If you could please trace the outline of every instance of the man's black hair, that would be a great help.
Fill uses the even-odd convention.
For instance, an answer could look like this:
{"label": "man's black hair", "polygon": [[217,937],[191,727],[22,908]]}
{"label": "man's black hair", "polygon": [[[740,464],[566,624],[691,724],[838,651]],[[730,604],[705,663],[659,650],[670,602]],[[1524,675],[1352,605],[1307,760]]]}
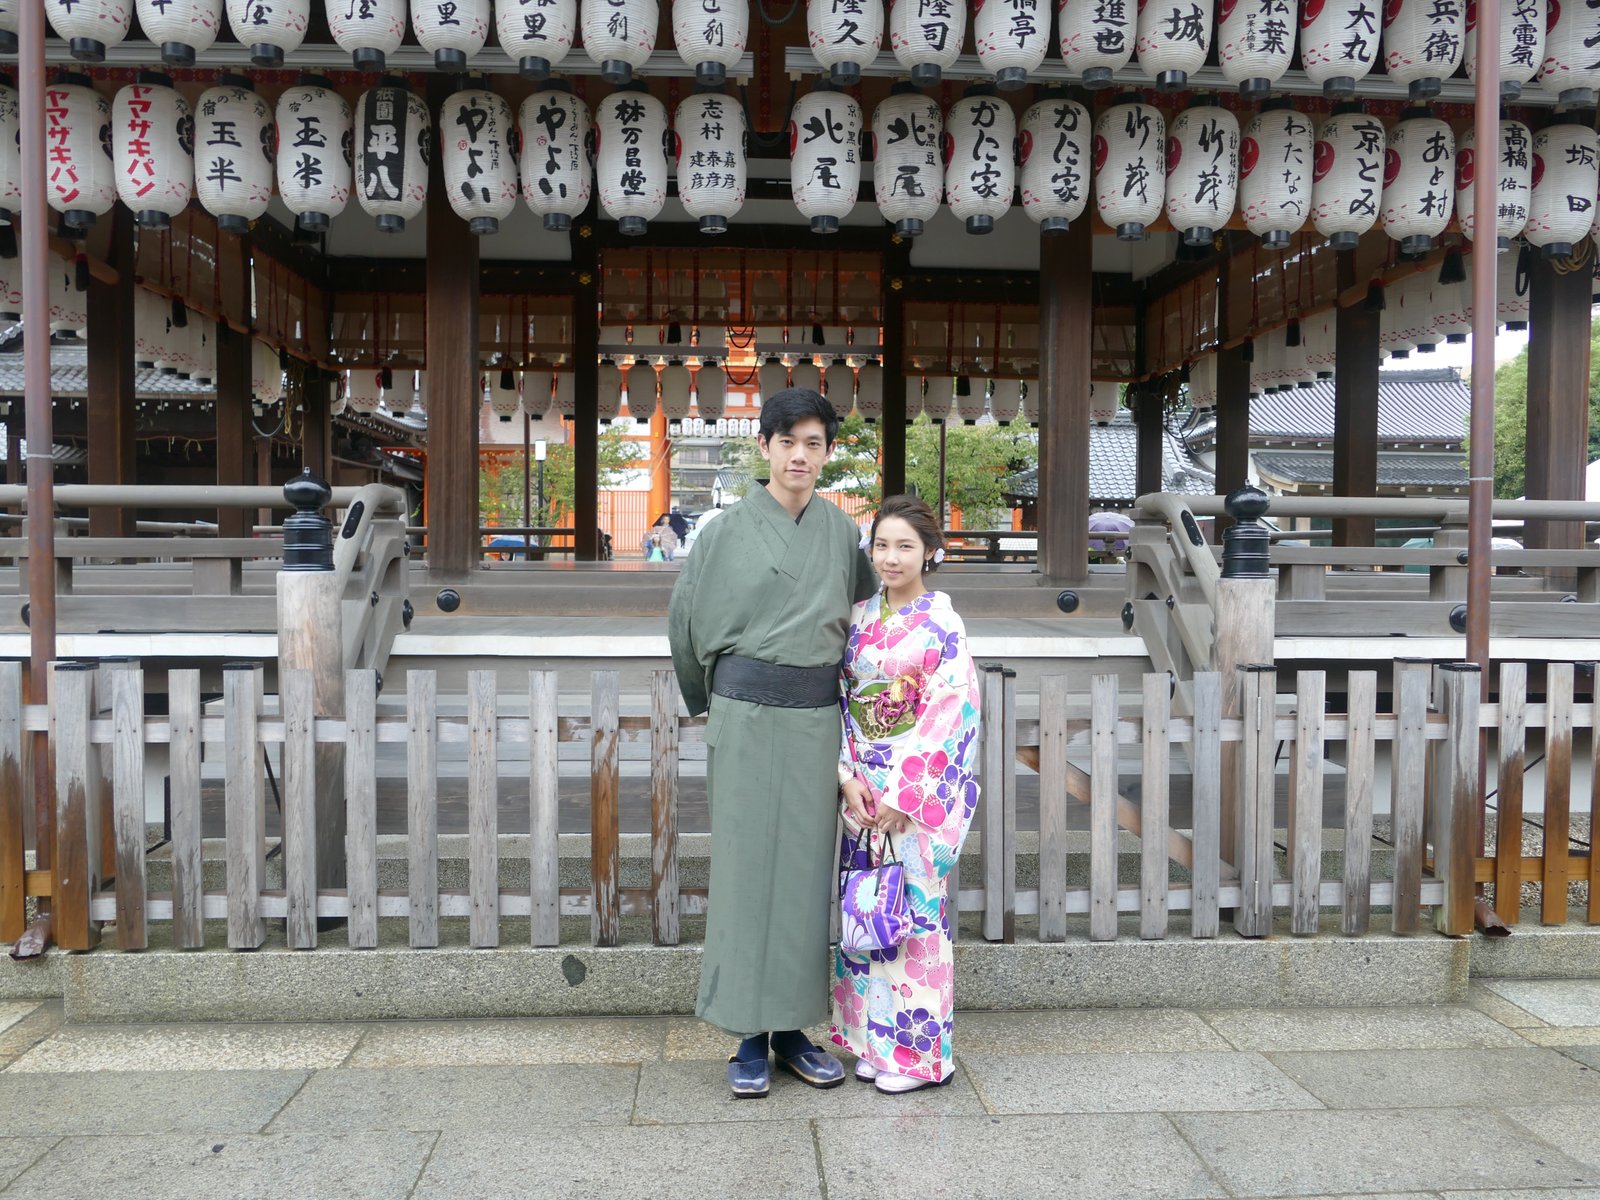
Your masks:
{"label": "man's black hair", "polygon": [[816,391],[805,388],[786,388],[764,399],[761,409],[759,435],[769,442],[778,435],[789,433],[797,423],[810,418],[820,419],[824,427],[826,446],[834,445],[840,421],[832,406]]}

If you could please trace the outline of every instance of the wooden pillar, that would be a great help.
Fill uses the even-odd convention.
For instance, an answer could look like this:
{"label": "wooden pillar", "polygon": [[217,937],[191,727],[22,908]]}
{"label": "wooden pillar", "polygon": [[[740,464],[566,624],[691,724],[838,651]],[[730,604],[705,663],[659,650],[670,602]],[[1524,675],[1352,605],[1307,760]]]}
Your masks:
{"label": "wooden pillar", "polygon": [[[90,276],[86,308],[90,331],[87,365],[87,428],[93,432],[88,439],[87,477],[90,484],[122,485],[136,482],[134,327],[134,231],[131,210],[116,204],[107,219],[113,221],[109,247],[109,265],[119,273],[115,284]],[[89,510],[89,533],[98,537],[131,536],[135,530],[135,509],[98,507]]]}
{"label": "wooden pillar", "polygon": [[[429,499],[427,551],[429,571],[443,578],[464,579],[479,564],[479,413],[482,403],[478,357],[479,289],[479,240],[450,207],[440,154],[432,155],[426,211],[426,357],[429,429],[426,486]],[[430,75],[428,105],[435,112],[456,88],[458,82],[447,75]]]}
{"label": "wooden pillar", "polygon": [[1215,459],[1217,495],[1225,495],[1247,483],[1249,472],[1249,368],[1243,345],[1219,350],[1217,356],[1216,441]]}
{"label": "wooden pillar", "polygon": [[670,510],[672,492],[670,471],[671,467],[672,442],[668,434],[668,424],[666,416],[659,402],[649,424],[649,513],[646,520],[653,521]]}
{"label": "wooden pillar", "polygon": [[[1535,253],[1531,270],[1526,439],[1526,496],[1530,499],[1581,500],[1585,495],[1588,437],[1591,287],[1590,270],[1561,270]],[[1556,549],[1580,548],[1584,543],[1583,525],[1576,522],[1528,521],[1525,542],[1529,548]]]}
{"label": "wooden pillar", "polygon": [[[216,435],[216,481],[219,486],[243,486],[256,484],[255,439],[251,425],[252,405],[252,339],[249,334],[235,331],[219,323],[217,327],[217,362],[215,415]],[[248,536],[254,512],[239,508],[218,509],[218,536],[235,538]]]}
{"label": "wooden pillar", "polygon": [[1081,219],[1065,232],[1040,238],[1040,324],[1041,378],[1038,486],[1039,572],[1047,578],[1073,582],[1087,577],[1089,494],[1089,407],[1092,360],[1092,241],[1090,221]]}
{"label": "wooden pillar", "polygon": [[[1336,328],[1333,494],[1340,497],[1367,498],[1377,496],[1379,372],[1379,314],[1357,304],[1337,309]],[[1336,518],[1332,524],[1334,544],[1341,546],[1373,546],[1375,539],[1375,520],[1371,517]]]}
{"label": "wooden pillar", "polygon": [[904,280],[910,265],[910,240],[891,238],[882,258],[883,290],[882,378],[883,384],[883,410],[880,419],[881,495],[886,496],[904,494],[906,487],[906,379],[904,369],[905,306]]}
{"label": "wooden pillar", "polygon": [[1130,390],[1129,397],[1137,429],[1136,495],[1162,491],[1164,481],[1164,397],[1160,391],[1148,387]]}
{"label": "wooden pillar", "polygon": [[337,377],[321,371],[307,371],[301,390],[302,466],[310,470],[318,477],[331,484],[333,468],[332,457],[331,401]]}
{"label": "wooden pillar", "polygon": [[573,301],[574,305],[573,344],[575,402],[573,419],[575,558],[580,561],[596,561],[600,558],[598,479],[598,361],[600,326],[599,298],[599,254],[595,236],[593,208],[575,223],[572,240]]}

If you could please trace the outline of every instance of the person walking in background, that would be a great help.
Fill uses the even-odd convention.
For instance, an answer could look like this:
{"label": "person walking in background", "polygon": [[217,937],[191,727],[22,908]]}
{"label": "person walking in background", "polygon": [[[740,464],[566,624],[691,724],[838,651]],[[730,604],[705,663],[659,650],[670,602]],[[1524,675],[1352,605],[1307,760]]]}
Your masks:
{"label": "person walking in background", "polygon": [[671,561],[675,556],[679,543],[679,537],[674,531],[668,514],[662,514],[647,532],[641,547],[649,561]]}

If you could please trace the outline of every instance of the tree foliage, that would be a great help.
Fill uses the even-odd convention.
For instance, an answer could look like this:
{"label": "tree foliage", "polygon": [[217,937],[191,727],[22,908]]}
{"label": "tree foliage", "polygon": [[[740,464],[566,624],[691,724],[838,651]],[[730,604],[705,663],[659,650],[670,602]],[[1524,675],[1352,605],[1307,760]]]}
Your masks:
{"label": "tree foliage", "polygon": [[[1497,369],[1495,375],[1495,494],[1498,498],[1513,499],[1526,495],[1526,442],[1528,383],[1528,350],[1526,346],[1517,356]],[[1590,353],[1588,440],[1587,462],[1600,457],[1600,322],[1592,329]]]}
{"label": "tree foliage", "polygon": [[[523,478],[521,453],[488,455],[480,467],[480,519],[484,525],[518,526],[523,522]],[[532,510],[530,523],[535,526],[553,526],[574,509],[576,474],[572,444],[548,444],[543,476],[543,508],[539,506],[538,464],[530,459],[529,503]],[[636,450],[618,426],[608,426],[601,432],[598,445],[599,485],[602,489],[617,482],[622,472],[636,460]]]}

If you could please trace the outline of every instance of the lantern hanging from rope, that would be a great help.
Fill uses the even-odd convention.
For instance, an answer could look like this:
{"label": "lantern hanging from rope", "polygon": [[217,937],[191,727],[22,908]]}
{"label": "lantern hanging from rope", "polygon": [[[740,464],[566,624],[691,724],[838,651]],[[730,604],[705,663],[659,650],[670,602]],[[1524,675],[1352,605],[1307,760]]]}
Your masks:
{"label": "lantern hanging from rope", "polygon": [[283,67],[285,56],[299,50],[310,23],[310,0],[227,0],[228,21],[236,39],[241,45],[248,46],[252,65],[272,68]]}
{"label": "lantern hanging from rope", "polygon": [[1213,13],[1210,0],[1145,0],[1139,6],[1136,48],[1141,70],[1163,91],[1180,90],[1187,86],[1189,75],[1204,65],[1211,46]]}
{"label": "lantern hanging from rope", "polygon": [[822,234],[837,232],[841,220],[852,211],[859,191],[861,110],[855,99],[825,83],[821,83],[795,103],[788,126],[791,157],[791,192],[796,207],[810,222],[812,232]]}
{"label": "lantern hanging from rope", "polygon": [[1354,249],[1361,235],[1374,226],[1379,211],[1384,175],[1386,137],[1383,125],[1377,118],[1366,115],[1359,101],[1336,104],[1331,116],[1324,121],[1313,151],[1313,175],[1311,193],[1311,216],[1316,229],[1334,250]]}
{"label": "lantern hanging from rope", "polygon": [[546,231],[563,232],[571,228],[572,220],[587,208],[593,189],[593,168],[592,164],[593,128],[588,107],[563,84],[555,82],[524,99],[520,108],[522,197],[532,212],[541,217]]}
{"label": "lantern hanging from rope", "polygon": [[518,169],[512,153],[512,116],[508,101],[487,89],[465,89],[448,96],[442,103],[439,115],[444,177],[452,210],[469,224],[470,231],[478,236],[497,232],[500,220],[508,216],[515,206],[519,190]]}
{"label": "lantern hanging from rope", "polygon": [[1189,365],[1188,397],[1191,407],[1197,410],[1214,408],[1216,401],[1216,354],[1206,354]]}
{"label": "lantern hanging from rope", "polygon": [[99,63],[104,61],[107,48],[121,44],[130,32],[133,10],[131,0],[42,0],[47,18],[57,36],[67,41],[70,56],[79,61]]}
{"label": "lantern hanging from rope", "polygon": [[302,229],[312,232],[327,232],[332,219],[343,211],[351,194],[353,133],[351,109],[323,76],[302,75],[297,83],[281,93],[276,106],[277,180],[279,195]]}
{"label": "lantern hanging from rope", "polygon": [[1385,68],[1390,80],[1407,85],[1410,97],[1415,100],[1429,99],[1440,94],[1443,79],[1450,77],[1461,64],[1465,31],[1465,16],[1461,0],[1385,0],[1383,7],[1383,41]]}
{"label": "lantern hanging from rope", "polygon": [[[1502,249],[1522,233],[1528,219],[1533,179],[1533,138],[1526,126],[1517,121],[1503,120],[1499,123],[1498,157],[1484,165],[1496,173],[1496,215],[1495,230],[1497,247]],[[1469,241],[1476,238],[1475,192],[1473,185],[1478,165],[1475,145],[1476,129],[1469,127],[1459,137],[1456,153],[1456,214],[1462,231]]]}
{"label": "lantern hanging from rope", "polygon": [[882,416],[884,400],[883,389],[883,367],[875,360],[869,360],[861,365],[857,373],[855,403],[856,410],[868,423],[875,423]]}
{"label": "lantern hanging from rope", "polygon": [[1499,254],[1497,261],[1496,303],[1496,324],[1513,331],[1525,330],[1528,326],[1531,303],[1531,276],[1532,252],[1519,242],[1514,242],[1508,250]]}
{"label": "lantern hanging from rope", "polygon": [[618,221],[619,231],[626,236],[641,236],[647,231],[649,221],[658,215],[666,202],[667,168],[664,140],[667,134],[665,109],[659,100],[648,94],[640,83],[614,92],[598,104],[596,123],[599,160],[598,171],[600,205],[608,216]]}
{"label": "lantern hanging from rope", "polygon": [[1010,210],[1015,186],[1015,117],[1010,105],[996,96],[991,86],[979,85],[951,105],[945,120],[944,147],[946,164],[945,187],[949,208],[971,234],[991,233],[997,220]]}
{"label": "lantern hanging from rope", "polygon": [[551,401],[550,411],[561,417],[572,417],[575,412],[575,372],[568,370],[556,371],[554,392]]}
{"label": "lantern hanging from rope", "polygon": [[214,44],[223,20],[222,0],[135,0],[135,7],[142,32],[149,41],[157,44],[162,62],[174,66],[194,66],[196,52],[206,51]]}
{"label": "lantern hanging from rope", "polygon": [[844,358],[834,358],[823,374],[824,394],[837,417],[842,421],[848,418],[853,410],[855,398],[855,371]]}
{"label": "lantern hanging from rope", "polygon": [[637,359],[626,371],[626,401],[630,418],[637,422],[648,422],[656,412],[659,382],[655,366],[647,360]]}
{"label": "lantern hanging from rope", "polygon": [[1388,133],[1382,212],[1383,224],[1388,235],[1400,244],[1402,253],[1416,256],[1427,252],[1449,222],[1454,210],[1454,137],[1448,124],[1432,115],[1426,108],[1407,109]]}
{"label": "lantern hanging from rope", "polygon": [[704,420],[713,421],[722,417],[725,411],[727,388],[727,377],[725,372],[715,361],[705,361],[695,375],[695,407],[697,415]]}
{"label": "lantern hanging from rope", "polygon": [[[109,211],[117,197],[116,176],[110,141],[111,104],[93,89],[87,76],[71,74],[45,85],[46,195],[50,206],[69,226],[85,229],[93,225],[96,217]],[[16,125],[5,137],[15,147]]]}
{"label": "lantern hanging from rope", "polygon": [[19,323],[22,319],[21,265],[20,256],[8,260],[0,259],[0,320],[12,324]]}
{"label": "lantern hanging from rope", "polygon": [[969,364],[963,368],[964,373],[955,379],[954,390],[955,412],[964,425],[974,425],[986,414],[988,381],[984,376],[971,373]]}
{"label": "lantern hanging from rope", "polygon": [[1301,229],[1310,211],[1315,149],[1311,119],[1293,109],[1291,100],[1285,98],[1267,101],[1246,129],[1240,151],[1239,206],[1248,230],[1259,237],[1265,249],[1287,250],[1293,235]]}
{"label": "lantern hanging from rope", "polygon": [[76,262],[53,255],[47,258],[48,284],[48,328],[53,338],[64,341],[77,341],[87,327],[87,296],[76,288]]}
{"label": "lantern hanging from rope", "polygon": [[551,407],[554,372],[544,368],[523,370],[521,385],[521,411],[532,420],[542,420]]}
{"label": "lantern hanging from rope", "polygon": [[1380,46],[1380,23],[1382,4],[1377,0],[1305,0],[1301,10],[1299,39],[1301,63],[1308,80],[1321,86],[1325,96],[1339,98],[1354,96],[1358,83],[1370,73],[1377,59]]}
{"label": "lantern hanging from rope", "polygon": [[1594,129],[1571,122],[1546,126],[1534,136],[1533,184],[1524,239],[1547,259],[1570,258],[1576,244],[1588,235],[1593,221],[1596,197],[1600,187],[1600,170],[1596,170],[1600,149]]}
{"label": "lantern hanging from rope", "polygon": [[1433,353],[1445,339],[1445,335],[1438,327],[1437,312],[1444,299],[1434,283],[1431,272],[1411,277],[1407,291],[1407,320],[1410,338],[1419,354]]}
{"label": "lantern hanging from rope", "polygon": [[423,101],[404,86],[377,86],[362,94],[356,108],[356,147],[355,184],[360,207],[375,219],[378,230],[389,234],[403,231],[406,221],[419,213],[426,197],[430,146],[432,139],[431,119]]}
{"label": "lantern hanging from rope", "polygon": [[[1547,23],[1546,0],[1506,0],[1500,6],[1499,66],[1500,92],[1502,100],[1513,101],[1520,97],[1523,87],[1536,77],[1544,61]],[[1468,79],[1475,80],[1477,73],[1477,0],[1466,0],[1465,66]]]}
{"label": "lantern hanging from rope", "polygon": [[1557,92],[1560,104],[1574,108],[1594,108],[1600,84],[1600,57],[1594,50],[1600,42],[1600,9],[1581,2],[1549,0],[1544,58],[1538,79],[1546,92]]}
{"label": "lantern hanging from rope", "polygon": [[1411,344],[1406,340],[1403,324],[1403,300],[1397,285],[1384,286],[1384,306],[1380,313],[1379,330],[1379,352],[1382,357],[1405,359],[1410,357]]}
{"label": "lantern hanging from rope", "polygon": [[1002,90],[1015,90],[1026,86],[1029,77],[1043,62],[1050,40],[1050,11],[1044,0],[996,0],[995,3],[976,3],[973,18],[974,42],[977,56],[983,69],[993,74],[995,84]]}
{"label": "lantern hanging from rope", "polygon": [[741,210],[745,199],[747,172],[745,153],[746,125],[742,105],[718,91],[690,96],[679,104],[674,121],[678,191],[687,215],[696,220],[702,233],[719,234],[726,232],[730,220]]}
{"label": "lantern hanging from rope", "polygon": [[1333,379],[1336,348],[1335,316],[1331,310],[1300,319],[1301,336],[1306,346],[1306,361],[1318,379]]}
{"label": "lantern hanging from rope", "polygon": [[1435,283],[1433,289],[1434,303],[1434,329],[1450,344],[1463,344],[1469,339],[1472,328],[1471,281],[1464,270],[1461,279],[1448,283]]}
{"label": "lantern hanging from rope", "polygon": [[196,191],[202,207],[217,218],[218,229],[234,233],[247,232],[251,223],[264,215],[273,192],[275,131],[268,103],[254,91],[247,77],[226,75],[197,99],[195,121]]}
{"label": "lantern hanging from rope", "polygon": [[577,24],[577,0],[495,0],[498,39],[501,47],[517,65],[519,73],[525,79],[542,82],[562,63],[573,46]]}
{"label": "lantern hanging from rope", "polygon": [[381,406],[383,395],[381,370],[375,367],[357,367],[350,370],[346,386],[346,398],[349,409],[358,413],[369,414],[376,413]]}
{"label": "lantern hanging from rope", "polygon": [[193,120],[188,104],[166,76],[142,71],[137,82],[118,90],[112,106],[112,143],[118,198],[134,212],[138,225],[153,229],[168,229],[171,219],[185,209],[193,195]]}
{"label": "lantern hanging from rope", "polygon": [[1095,125],[1093,146],[1095,199],[1098,213],[1123,241],[1143,241],[1146,227],[1162,212],[1165,180],[1166,125],[1159,110],[1140,101],[1135,93],[1103,111]]}
{"label": "lantern hanging from rope", "polygon": [[625,85],[632,81],[634,72],[647,62],[655,47],[659,18],[656,0],[581,0],[580,21],[583,46],[590,59],[599,66],[602,78],[614,85]]}
{"label": "lantern hanging from rope", "polygon": [[[941,374],[925,376],[921,409],[934,425],[943,425],[949,418],[953,409],[955,380],[953,376]],[[913,415],[908,401],[908,418]]]}
{"label": "lantern hanging from rope", "polygon": [[258,340],[252,340],[252,396],[257,403],[267,407],[275,405],[281,400],[283,389],[283,373],[279,353],[265,342]]}
{"label": "lantern hanging from rope", "polygon": [[954,66],[960,56],[965,38],[966,4],[960,0],[889,0],[888,25],[890,47],[900,65],[908,70],[913,85],[921,89],[939,84],[945,71]]}
{"label": "lantern hanging from rope", "polygon": [[412,376],[409,372],[402,376],[407,385],[399,397],[400,401],[405,407],[404,411],[416,410],[424,414],[427,412],[430,397],[428,379],[426,370],[416,370],[414,377],[415,384],[414,397],[410,385]]}
{"label": "lantern hanging from rope", "polygon": [[720,87],[725,83],[728,70],[737,64],[745,50],[749,24],[749,0],[673,0],[672,17],[674,41],[680,59],[694,70],[697,83],[707,87]]}
{"label": "lantern hanging from rope", "polygon": [[759,393],[763,402],[789,386],[788,377],[788,369],[780,359],[770,356],[758,369],[757,376]]}
{"label": "lantern hanging from rope", "polygon": [[1224,78],[1237,86],[1241,96],[1265,97],[1289,68],[1295,45],[1296,6],[1292,0],[1221,0],[1217,36],[1219,64]]}
{"label": "lantern hanging from rope", "polygon": [[1024,379],[1019,405],[1021,418],[1034,428],[1038,428],[1043,395],[1041,380],[1037,378]]}
{"label": "lantern hanging from rope", "polygon": [[622,374],[617,364],[611,359],[603,359],[598,366],[596,391],[597,397],[597,414],[600,420],[616,421],[619,417],[621,402]]}
{"label": "lantern hanging from rope", "polygon": [[490,0],[411,0],[411,24],[418,43],[433,56],[435,68],[443,72],[460,73],[466,70],[469,60],[484,48],[491,21]]}
{"label": "lantern hanging from rope", "polygon": [[1077,74],[1085,88],[1096,90],[1113,86],[1115,72],[1128,65],[1131,60],[1136,37],[1135,6],[1110,0],[1057,0],[1057,26],[1059,49],[1068,74]]}
{"label": "lantern hanging from rope", "polygon": [[1238,180],[1240,134],[1237,117],[1213,103],[1190,108],[1177,115],[1170,126],[1166,156],[1166,213],[1171,224],[1189,246],[1208,246],[1219,228],[1226,224],[1234,210]]}
{"label": "lantern hanging from rope", "polygon": [[790,369],[790,388],[803,389],[821,394],[823,390],[822,372],[813,360],[807,358],[793,364]]}
{"label": "lantern hanging from rope", "polygon": [[884,30],[883,0],[807,0],[807,35],[814,59],[829,73],[830,81],[839,86],[852,86],[860,81],[862,68],[874,62],[881,47]]}
{"label": "lantern hanging from rope", "polygon": [[942,202],[944,182],[940,148],[944,123],[938,105],[907,84],[899,84],[877,107],[873,114],[874,186],[876,204],[884,220],[894,223],[896,235],[906,238],[919,236]]}
{"label": "lantern hanging from rope", "polygon": [[354,70],[380,73],[385,69],[387,56],[398,50],[404,39],[407,27],[408,0],[325,0],[325,14],[330,31],[337,45],[351,56]]}
{"label": "lantern hanging from rope", "polygon": [[1090,418],[1092,422],[1102,425],[1110,424],[1115,418],[1119,404],[1119,386],[1116,382],[1092,381],[1090,387]]}
{"label": "lantern hanging from rope", "polygon": [[679,358],[673,358],[660,370],[659,383],[661,409],[668,420],[681,421],[689,416],[691,405],[692,372]]}
{"label": "lantern hanging from rope", "polygon": [[134,325],[134,363],[137,370],[152,370],[162,355],[162,348],[165,338],[170,304],[149,289],[135,285],[133,299]]}
{"label": "lantern hanging from rope", "polygon": [[[480,398],[487,383],[490,412],[507,422],[522,409],[521,372],[506,370],[487,372],[487,379],[480,376],[479,385]],[[508,382],[512,385],[508,387],[501,386]]]}
{"label": "lantern hanging from rope", "polygon": [[989,408],[994,420],[1001,425],[1009,426],[1016,420],[1020,407],[1022,382],[1014,378],[994,378],[990,385]]}
{"label": "lantern hanging from rope", "polygon": [[1088,197],[1088,177],[1092,134],[1088,110],[1074,101],[1058,98],[1044,100],[1030,107],[1024,115],[1019,139],[1020,191],[1023,209],[1040,227],[1042,232],[1064,232],[1082,213]]}

